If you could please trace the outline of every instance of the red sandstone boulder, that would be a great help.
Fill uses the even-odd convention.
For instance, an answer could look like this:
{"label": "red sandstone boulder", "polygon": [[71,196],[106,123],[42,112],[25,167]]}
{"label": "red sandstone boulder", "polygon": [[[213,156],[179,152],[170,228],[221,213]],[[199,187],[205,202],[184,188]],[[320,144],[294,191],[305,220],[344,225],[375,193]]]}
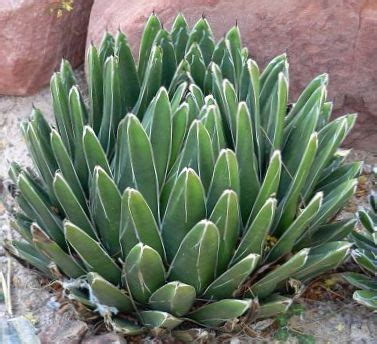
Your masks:
{"label": "red sandstone boulder", "polygon": [[203,14],[207,17],[216,36],[222,36],[237,20],[240,27],[243,39],[254,59],[262,66],[273,57],[287,51],[290,64],[290,96],[293,101],[307,83],[318,74],[325,72],[330,74],[329,98],[334,100],[336,110],[360,112],[357,128],[351,137],[354,146],[375,151],[377,146],[377,1],[367,0],[230,0],[115,0],[110,2],[106,0],[95,0],[92,10],[88,32],[88,42],[92,40],[96,43],[100,41],[106,28],[111,32],[116,32],[119,26],[127,35],[136,52],[144,24],[153,9],[168,28],[179,10],[183,12],[191,25]]}
{"label": "red sandstone boulder", "polygon": [[66,57],[75,67],[83,62],[87,28],[92,0],[74,0],[74,9],[70,12],[63,11],[62,15],[58,18],[56,11],[51,10],[60,2],[56,0],[0,0],[0,94],[15,95],[26,95],[35,92],[42,86],[49,82],[52,73],[60,62],[61,58]]}

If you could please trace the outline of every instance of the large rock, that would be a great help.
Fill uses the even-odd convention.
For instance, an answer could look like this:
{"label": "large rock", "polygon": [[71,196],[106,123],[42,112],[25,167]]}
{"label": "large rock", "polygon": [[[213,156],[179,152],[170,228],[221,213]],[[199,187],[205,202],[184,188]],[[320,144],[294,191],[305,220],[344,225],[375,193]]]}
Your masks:
{"label": "large rock", "polygon": [[25,95],[33,93],[46,84],[63,57],[68,58],[75,67],[83,62],[87,28],[92,0],[74,0],[74,9],[70,12],[64,11],[59,18],[55,9],[59,1],[53,0],[0,0],[0,94],[13,95]]}
{"label": "large rock", "polygon": [[99,42],[106,28],[111,32],[116,32],[119,26],[128,36],[135,50],[138,46],[144,23],[149,14],[154,10],[166,26],[170,27],[173,19],[178,11],[182,11],[191,25],[203,14],[208,18],[216,36],[221,36],[237,21],[240,27],[244,42],[248,47],[252,56],[262,66],[273,57],[287,51],[290,64],[290,99],[294,100],[309,81],[318,74],[325,72],[330,74],[329,98],[334,100],[337,112],[347,111],[360,112],[359,121],[351,139],[353,146],[377,151],[377,65],[376,61],[377,51],[377,0],[367,0],[228,0],[115,0],[110,2],[106,0],[95,0],[88,29],[88,41]]}

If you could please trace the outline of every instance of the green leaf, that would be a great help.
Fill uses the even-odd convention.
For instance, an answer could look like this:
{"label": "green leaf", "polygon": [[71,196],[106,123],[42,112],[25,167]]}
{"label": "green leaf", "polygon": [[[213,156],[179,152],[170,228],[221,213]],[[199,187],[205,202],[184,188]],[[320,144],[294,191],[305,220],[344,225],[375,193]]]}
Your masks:
{"label": "green leaf", "polygon": [[144,304],[146,304],[152,293],[162,286],[165,280],[165,270],[160,254],[152,248],[146,245],[139,243],[132,248],[127,257],[124,265],[122,275],[123,283],[129,291],[133,299]]}
{"label": "green leaf", "polygon": [[257,319],[263,319],[275,317],[278,315],[286,313],[292,304],[293,300],[289,298],[283,296],[277,295],[271,295],[267,300],[267,302],[263,302],[259,307],[257,313]]}
{"label": "green leaf", "polygon": [[140,90],[140,85],[136,67],[129,43],[125,35],[120,31],[119,31],[115,41],[115,52],[118,58],[119,68],[119,73],[120,89],[122,105],[122,115],[124,115],[131,110],[136,103],[139,96]]}
{"label": "green leaf", "polygon": [[254,203],[248,222],[250,224],[268,199],[269,198],[275,196],[278,189],[280,179],[281,167],[282,164],[281,159],[280,151],[275,151],[272,156],[264,179],[259,191],[258,195]]}
{"label": "green leaf", "polygon": [[188,127],[188,114],[189,108],[187,103],[182,103],[177,109],[174,114],[172,118],[172,132],[171,153],[169,165],[169,170],[173,166],[176,161],[178,155],[181,150]]}
{"label": "green leaf", "polygon": [[217,228],[211,221],[203,220],[191,229],[182,241],[170,266],[168,277],[169,281],[180,281],[193,286],[200,295],[205,289],[214,279],[216,269],[219,246],[219,233]]}
{"label": "green leaf", "polygon": [[370,251],[363,249],[357,249],[352,252],[352,256],[358,265],[364,269],[372,273],[372,274],[376,274],[377,268],[377,261],[375,253],[372,250]]}
{"label": "green leaf", "polygon": [[32,265],[43,273],[51,278],[55,278],[51,272],[49,268],[50,260],[49,262],[48,258],[38,251],[37,251],[35,247],[28,243],[23,241],[11,240],[13,241],[4,243],[4,247],[8,252]]}
{"label": "green leaf", "polygon": [[226,149],[221,151],[215,165],[208,193],[207,200],[207,210],[211,212],[221,195],[225,190],[230,189],[234,191],[238,194],[240,193],[240,183],[237,160],[234,152],[229,149]]}
{"label": "green leaf", "polygon": [[275,212],[276,204],[276,199],[270,198],[266,202],[261,209],[249,227],[247,227],[246,231],[243,236],[233,257],[231,263],[232,265],[239,261],[250,254],[254,253],[262,256],[266,242],[266,237],[269,232],[274,216]]}
{"label": "green leaf", "polygon": [[177,63],[181,63],[180,62],[184,57],[186,47],[188,39],[188,26],[185,17],[180,12],[176,17],[172,25],[171,34],[174,47],[174,50],[176,55],[176,59]]}
{"label": "green leaf", "polygon": [[225,190],[216,203],[209,219],[217,226],[220,236],[220,244],[219,251],[220,253],[218,259],[217,271],[216,275],[223,273],[226,269],[236,247],[238,238],[240,222],[239,221],[239,207],[237,194],[231,190]]}
{"label": "green leaf", "polygon": [[99,57],[102,67],[105,63],[106,59],[114,54],[114,39],[112,35],[108,32],[105,32],[99,48]]}
{"label": "green leaf", "polygon": [[60,136],[56,130],[52,130],[51,135],[51,146],[52,148],[62,174],[72,190],[75,196],[78,200],[82,208],[88,213],[88,209],[86,200],[86,196],[74,167],[62,140]]}
{"label": "green leaf", "polygon": [[42,231],[36,224],[33,224],[31,229],[33,241],[36,247],[54,262],[55,262],[59,269],[66,275],[71,278],[77,278],[85,274],[84,270],[76,261],[73,257],[68,254],[55,242],[49,238],[47,234]]}
{"label": "green leaf", "polygon": [[162,71],[163,56],[162,55],[162,47],[154,45],[150,54],[147,67],[144,78],[141,78],[139,73],[140,80],[142,80],[142,84],[138,100],[133,109],[132,112],[141,119],[146,109],[150,102],[157,92],[161,85]]}
{"label": "green leaf", "polygon": [[199,175],[205,189],[208,189],[213,171],[214,163],[214,157],[211,139],[208,132],[202,123],[198,120],[194,120],[190,127],[182,150],[176,162],[170,171],[168,180],[172,178],[174,180],[179,173],[186,167],[191,167]]}
{"label": "green leaf", "polygon": [[176,60],[174,48],[171,36],[166,30],[162,28],[158,33],[155,39],[154,44],[159,45],[162,49],[163,60],[162,61],[162,71],[161,84],[165,86],[165,87],[169,87],[170,84],[175,72],[176,68]]}
{"label": "green leaf", "polygon": [[156,36],[161,28],[161,24],[157,16],[153,13],[149,18],[144,28],[141,40],[139,54],[139,59],[138,70],[139,80],[143,80],[145,77],[149,58],[151,54],[153,44]]}
{"label": "green leaf", "polygon": [[309,253],[308,258],[303,266],[299,267],[295,273],[293,274],[293,278],[297,279],[301,281],[306,281],[314,278],[320,274],[335,268],[348,256],[349,250],[352,245],[345,241],[339,241],[337,242],[332,242],[315,247],[310,249]]}
{"label": "green leaf", "polygon": [[77,86],[73,86],[69,93],[69,108],[72,120],[74,139],[73,163],[75,171],[84,191],[87,192],[88,186],[88,177],[89,173],[85,158],[82,138],[83,136],[84,126],[88,121],[87,111],[85,105],[83,98],[80,93]]}
{"label": "green leaf", "polygon": [[295,217],[298,206],[300,202],[301,191],[312,166],[318,147],[318,142],[317,133],[313,133],[310,138],[306,148],[301,159],[301,161],[287,191],[280,202],[276,220],[279,223],[274,234],[280,237],[292,222]]}
{"label": "green leaf", "polygon": [[151,328],[162,328],[170,330],[176,327],[182,323],[184,321],[181,319],[179,319],[166,312],[158,311],[143,311],[141,312],[140,313],[140,317],[142,322],[144,326]]}
{"label": "green leaf", "polygon": [[68,99],[68,91],[64,85],[63,82],[61,73],[57,72],[52,76],[50,84],[53,106],[55,117],[56,124],[65,146],[69,154],[71,155],[73,150],[73,132],[71,120],[69,112]]}
{"label": "green leaf", "polygon": [[359,291],[354,292],[353,296],[354,300],[362,304],[375,310],[377,309],[377,292],[375,291],[357,290]]}
{"label": "green leaf", "polygon": [[376,291],[377,289],[377,281],[374,279],[369,277],[364,274],[352,272],[347,272],[342,274],[342,277],[349,283],[358,288],[365,289],[363,290]]}
{"label": "green leaf", "polygon": [[130,336],[142,334],[145,330],[144,328],[129,321],[122,318],[117,317],[113,317],[110,321],[112,328],[115,332],[120,333],[124,335],[128,335]]}
{"label": "green leaf", "polygon": [[186,53],[185,58],[185,60],[189,63],[190,67],[191,75],[196,84],[200,86],[198,87],[203,87],[204,83],[204,78],[206,70],[206,67],[202,53],[197,43],[193,43],[190,47],[190,50]]}
{"label": "green leaf", "polygon": [[160,188],[163,184],[167,173],[168,164],[169,164],[172,145],[172,113],[168,94],[165,88],[161,87],[143,118],[142,124],[149,138],[152,147],[156,171]]}
{"label": "green leaf", "polygon": [[115,308],[118,312],[122,312],[129,313],[134,311],[132,302],[128,295],[127,295],[117,287],[110,283],[104,279],[98,274],[94,272],[91,272],[87,274],[88,281],[92,292],[95,299],[95,303],[109,307]]}
{"label": "green leaf", "polygon": [[196,293],[195,289],[190,285],[174,281],[176,282],[170,282],[164,285],[153,293],[149,299],[149,305],[152,309],[161,311],[166,312],[178,317],[184,316],[191,308],[196,297]]}
{"label": "green leaf", "polygon": [[322,203],[323,195],[320,191],[313,198],[307,206],[303,209],[301,211],[295,220],[291,224],[284,232],[275,245],[273,246],[266,259],[268,262],[274,261],[288,253],[291,252],[297,239],[302,235],[307,228],[310,222],[320,209]]}
{"label": "green leaf", "polygon": [[204,292],[202,298],[219,300],[235,296],[234,294],[242,284],[249,276],[256,267],[259,260],[260,256],[256,254],[250,254],[231,267],[216,279],[212,282]]}
{"label": "green leaf", "polygon": [[94,173],[94,169],[97,165],[102,167],[110,176],[111,174],[110,167],[105,153],[101,145],[92,128],[88,126],[85,126],[83,136],[83,145],[86,159],[87,163],[90,173]]}
{"label": "green leaf", "polygon": [[82,207],[79,202],[72,190],[70,186],[59,171],[55,175],[55,177],[53,185],[56,196],[59,202],[65,213],[66,218],[79,227],[88,235],[92,238],[96,238],[96,233],[94,228],[88,215]]}
{"label": "green leaf", "polygon": [[269,272],[266,275],[251,286],[250,291],[246,294],[249,295],[257,296],[260,298],[264,298],[270,294],[278,287],[279,283],[285,281],[290,277],[297,273],[298,269],[304,266],[309,254],[310,250],[308,249],[303,249],[290,258],[288,261]]}
{"label": "green leaf", "polygon": [[124,113],[122,113],[122,96],[120,92],[120,76],[118,59],[112,56],[111,56],[105,61],[103,76],[104,74],[103,112],[102,121],[98,136],[104,150],[108,156],[112,155],[116,136],[118,125]]}
{"label": "green leaf", "polygon": [[65,236],[67,240],[77,253],[85,265],[88,271],[96,272],[114,285],[118,285],[121,278],[121,271],[114,261],[106,252],[97,241],[93,239],[81,229],[68,221],[64,223]]}
{"label": "green leaf", "polygon": [[240,195],[241,213],[243,221],[245,225],[249,218],[251,211],[261,187],[260,185],[259,178],[258,161],[255,152],[254,140],[252,124],[249,112],[245,103],[241,102],[238,107],[236,127],[235,150],[239,168],[240,188]]}
{"label": "green leaf", "polygon": [[19,177],[18,184],[21,193],[32,209],[34,214],[36,215],[36,218],[33,218],[48,234],[61,248],[65,249],[66,245],[63,233],[63,228],[61,220],[57,215],[52,209],[50,205],[46,203],[46,202],[41,195],[30,182],[25,176],[23,172]]}
{"label": "green leaf", "polygon": [[121,193],[126,187],[132,187],[140,191],[154,215],[156,220],[159,220],[158,197],[158,183],[151,144],[148,138],[147,134],[136,116],[129,114],[120,123],[118,131],[118,140],[114,168],[115,180]]}
{"label": "green leaf", "polygon": [[87,75],[88,89],[90,109],[89,114],[89,124],[93,129],[95,133],[98,133],[99,131],[102,120],[103,102],[103,81],[102,68],[99,56],[97,50],[95,46],[91,44],[88,49],[87,58],[87,66],[88,70]]}
{"label": "green leaf", "polygon": [[165,214],[162,220],[161,231],[162,236],[166,251],[168,261],[171,261],[180,245],[182,240],[194,225],[199,221],[204,218],[206,214],[204,189],[199,177],[192,169],[183,169],[174,185],[169,198]]}
{"label": "green leaf", "polygon": [[193,312],[189,314],[189,318],[202,325],[210,327],[218,327],[228,321],[233,320],[241,316],[249,309],[251,304],[251,300],[246,299],[242,300],[230,299],[225,299],[220,301],[219,301],[205,305],[201,307]]}
{"label": "green leaf", "polygon": [[163,259],[165,259],[165,254],[158,226],[151,210],[140,192],[134,189],[127,188],[123,194],[122,198],[121,211],[120,234],[119,240],[122,248],[122,256],[125,258],[134,246],[139,243],[142,243],[151,247],[156,250]]}
{"label": "green leaf", "polygon": [[94,171],[93,180],[93,194],[92,198],[93,218],[100,238],[103,245],[111,256],[119,256],[121,250],[119,240],[119,230],[121,214],[121,195],[114,181],[101,167],[97,166]]}

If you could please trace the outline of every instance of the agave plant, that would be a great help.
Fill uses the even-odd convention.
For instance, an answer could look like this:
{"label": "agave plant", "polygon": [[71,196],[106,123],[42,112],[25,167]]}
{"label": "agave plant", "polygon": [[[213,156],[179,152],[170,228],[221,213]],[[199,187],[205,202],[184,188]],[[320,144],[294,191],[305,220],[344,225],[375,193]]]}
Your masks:
{"label": "agave plant", "polygon": [[34,109],[30,120],[21,125],[35,169],[24,168],[13,162],[9,174],[17,187],[16,198],[19,208],[14,214],[13,226],[24,238],[8,244],[8,250],[52,278],[61,280],[70,297],[101,313],[115,330],[130,334],[139,333],[146,328],[172,329],[186,320],[210,327],[217,327],[250,311],[253,318],[269,317],[285,311],[291,303],[293,287],[339,265],[348,254],[350,243],[341,240],[354,228],[354,219],[329,223],[354,192],[360,163],[344,164],[346,154],[339,147],[353,126],[357,115],[351,114],[329,121],[332,105],[326,99],[327,75],[320,75],[307,86],[295,104],[288,106],[288,64],[285,54],[274,58],[262,72],[243,46],[237,25],[216,43],[206,18],[201,18],[190,31],[184,17],[178,14],[170,32],[165,30],[156,16],[152,15],[147,22],[141,41],[139,57],[136,65],[124,33],[119,32],[115,38],[107,32],[98,50],[92,45],[88,51],[88,102],[81,94],[69,63],[65,60],[50,82],[56,125],[51,127],[38,109]]}
{"label": "agave plant", "polygon": [[361,290],[356,290],[353,295],[353,298],[358,302],[374,310],[377,310],[377,194],[374,191],[370,196],[370,209],[368,210],[363,209],[358,211],[358,217],[359,221],[363,227],[363,231],[358,231],[354,230],[350,236],[356,247],[352,252],[352,256],[354,260],[360,267],[364,273],[348,272],[344,274],[344,278],[351,284]]}

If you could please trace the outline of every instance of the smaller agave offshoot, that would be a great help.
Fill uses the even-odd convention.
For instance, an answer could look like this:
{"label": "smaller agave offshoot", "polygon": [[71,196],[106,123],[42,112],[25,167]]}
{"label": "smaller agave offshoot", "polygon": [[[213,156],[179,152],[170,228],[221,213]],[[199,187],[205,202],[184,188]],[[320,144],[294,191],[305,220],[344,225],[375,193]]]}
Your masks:
{"label": "smaller agave offshoot", "polygon": [[343,163],[347,154],[339,148],[355,123],[356,115],[350,114],[330,121],[332,104],[326,100],[328,75],[320,75],[310,82],[296,102],[288,107],[288,63],[285,55],[277,56],[261,71],[241,42],[240,30],[236,25],[217,43],[207,21],[202,17],[190,31],[183,15],[178,15],[170,32],[163,28],[157,16],[153,14],[144,28],[137,65],[125,36],[120,32],[114,37],[107,32],[98,50],[92,45],[88,51],[88,101],[81,94],[69,63],[63,60],[60,71],[52,76],[51,87],[55,124],[51,126],[38,109],[34,109],[30,120],[22,124],[22,130],[34,165],[32,169],[12,164],[9,173],[17,188],[16,199],[18,206],[13,215],[13,226],[24,238],[7,243],[8,251],[37,268],[51,279],[59,279],[71,298],[102,314],[109,327],[126,334],[137,334],[152,328],[173,329],[185,321],[217,328],[247,313],[247,320],[270,317],[286,311],[299,288],[313,278],[338,266],[348,254],[350,244],[343,240],[353,228],[355,220],[331,221],[355,191],[360,163]]}
{"label": "smaller agave offshoot", "polygon": [[354,260],[360,267],[364,273],[349,272],[344,274],[344,278],[351,284],[361,290],[356,290],[353,295],[353,298],[358,302],[376,311],[377,311],[377,194],[374,190],[370,196],[370,209],[365,210],[365,209],[359,211],[358,214],[359,221],[363,228],[362,232],[354,230],[350,236],[356,248],[352,250],[352,256]]}

